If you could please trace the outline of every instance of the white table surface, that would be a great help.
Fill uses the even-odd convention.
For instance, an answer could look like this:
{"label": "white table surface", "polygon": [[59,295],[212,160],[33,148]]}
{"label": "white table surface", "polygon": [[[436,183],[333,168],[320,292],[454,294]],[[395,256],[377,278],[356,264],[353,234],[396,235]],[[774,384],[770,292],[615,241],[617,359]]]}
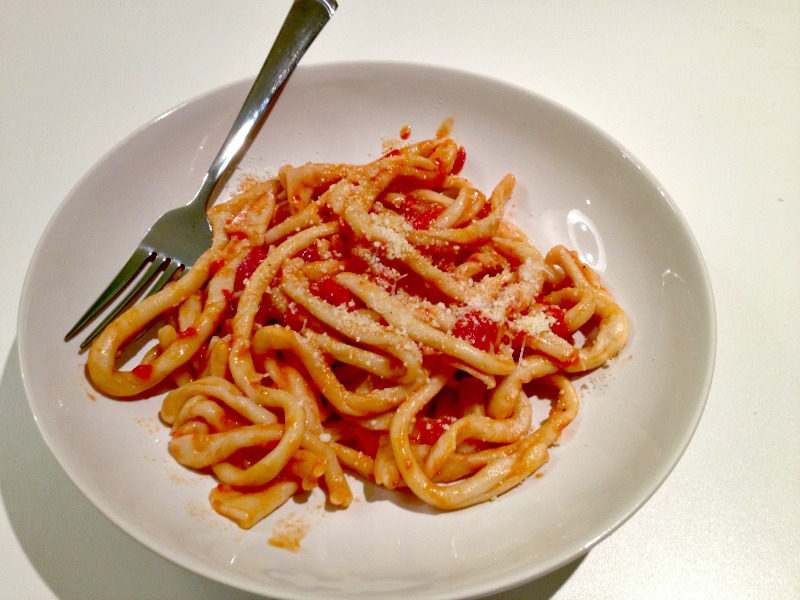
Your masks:
{"label": "white table surface", "polygon": [[[800,302],[800,4],[797,0],[669,1],[414,1],[340,0],[340,10],[304,59],[306,63],[366,59],[433,63],[491,75],[534,90],[578,112],[616,138],[653,172],[674,198],[694,232],[707,263],[715,295],[718,325],[716,370],[704,416],[681,462],[651,500],[614,534],[565,568],[496,598],[800,598]],[[288,7],[288,0],[212,0],[72,2],[1,1],[0,11],[0,361],[0,599],[241,598],[253,597],[181,569],[145,549],[106,520],[71,484],[45,446],[26,403],[17,354],[16,316],[26,269],[40,235],[59,203],[86,170],[123,137],[166,109],[217,86],[255,74]]]}

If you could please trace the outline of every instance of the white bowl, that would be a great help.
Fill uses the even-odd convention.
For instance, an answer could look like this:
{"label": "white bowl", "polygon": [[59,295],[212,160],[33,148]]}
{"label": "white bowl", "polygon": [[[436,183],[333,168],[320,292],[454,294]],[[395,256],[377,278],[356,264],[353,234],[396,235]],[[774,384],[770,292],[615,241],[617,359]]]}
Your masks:
{"label": "white bowl", "polygon": [[[19,345],[24,383],[35,419],[48,446],[71,479],[104,514],[141,543],[182,566],[232,586],[278,598],[464,598],[512,587],[540,576],[581,555],[625,521],[654,493],[680,458],[700,419],[714,367],[715,323],[712,295],[703,260],[691,233],[672,200],[646,169],[612,139],[568,110],[525,90],[467,73],[419,65],[368,63],[300,67],[239,168],[239,173],[274,174],[281,164],[314,161],[365,162],[381,154],[381,141],[398,137],[402,126],[411,126],[413,140],[431,136],[445,117],[455,116],[454,137],[468,149],[464,174],[487,191],[507,172],[515,173],[518,182],[510,213],[543,251],[559,242],[575,248],[598,270],[631,319],[631,338],[625,352],[608,366],[578,380],[583,408],[541,473],[495,501],[453,513],[437,513],[400,494],[387,492],[351,477],[357,499],[348,510],[326,511],[322,493],[313,493],[303,504],[292,501],[250,531],[243,531],[211,510],[207,498],[213,480],[184,470],[167,454],[168,430],[157,418],[161,398],[125,402],[100,397],[86,381],[77,342],[63,343],[63,335],[119,267],[158,215],[189,200],[222,140],[250,85],[244,81],[212,92],[163,114],[113,149],[77,185],[57,211],[39,243],[25,283],[19,319]],[[308,529],[299,552],[288,552],[266,543],[274,531],[293,526]]]}

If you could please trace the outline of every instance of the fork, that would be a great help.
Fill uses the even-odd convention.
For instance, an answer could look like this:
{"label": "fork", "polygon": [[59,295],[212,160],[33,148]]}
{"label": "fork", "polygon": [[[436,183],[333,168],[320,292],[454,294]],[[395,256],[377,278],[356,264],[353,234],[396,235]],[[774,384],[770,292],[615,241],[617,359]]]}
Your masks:
{"label": "fork", "polygon": [[271,49],[246,98],[221,148],[204,177],[195,197],[186,205],[164,213],[149,229],[130,258],[107,287],[64,337],[65,341],[70,340],[115,299],[144,270],[132,288],[109,312],[99,324],[81,343],[81,350],[89,345],[112,320],[152,283],[147,295],[153,294],[160,290],[174,277],[178,277],[196,261],[211,244],[212,234],[206,211],[215,189],[233,162],[248,145],[261,122],[265,119],[272,103],[313,41],[338,8],[336,0],[294,0]]}

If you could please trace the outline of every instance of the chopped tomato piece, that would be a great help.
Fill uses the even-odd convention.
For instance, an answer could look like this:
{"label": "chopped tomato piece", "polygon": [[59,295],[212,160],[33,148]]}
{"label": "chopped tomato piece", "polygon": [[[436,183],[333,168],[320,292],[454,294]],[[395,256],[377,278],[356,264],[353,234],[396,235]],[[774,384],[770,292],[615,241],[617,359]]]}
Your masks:
{"label": "chopped tomato piece", "polygon": [[228,290],[223,290],[222,293],[226,301],[226,306],[222,314],[222,320],[229,319],[234,317],[238,308],[238,297],[234,297],[233,293]]}
{"label": "chopped tomato piece", "polygon": [[311,293],[327,302],[336,306],[344,306],[349,310],[354,310],[356,303],[356,297],[345,287],[337,282],[330,275],[310,283],[309,289]]}
{"label": "chopped tomato piece", "polygon": [[252,248],[237,269],[235,277],[234,291],[241,291],[245,286],[245,280],[249,279],[267,255],[267,249],[262,246]]}
{"label": "chopped tomato piece", "polygon": [[153,370],[153,366],[149,364],[141,364],[133,368],[132,373],[137,377],[144,380],[148,379],[151,377]]}
{"label": "chopped tomato piece", "polygon": [[522,350],[526,340],[526,333],[523,331],[514,332],[510,340],[511,349],[515,356]]}
{"label": "chopped tomato piece", "polygon": [[[276,207],[272,219],[272,223],[280,223],[291,215],[290,205],[289,202],[280,202]],[[295,203],[301,202],[299,198],[295,197]]]}
{"label": "chopped tomato piece", "polygon": [[452,170],[452,174],[458,174],[462,169],[464,165],[466,158],[466,152],[464,147],[460,146],[457,151],[457,152]]}
{"label": "chopped tomato piece", "polygon": [[484,316],[478,311],[471,311],[466,314],[457,320],[453,329],[453,335],[467,341],[477,348],[486,351],[490,351],[492,347],[497,341],[499,333],[499,324],[496,322]]}
{"label": "chopped tomato piece", "polygon": [[429,229],[436,221],[436,220],[443,211],[442,207],[418,200],[410,197],[406,197],[401,204],[400,211],[406,220],[411,224],[414,229],[421,230]]}
{"label": "chopped tomato piece", "polygon": [[543,284],[542,288],[539,294],[536,298],[537,303],[543,304],[545,302],[545,298],[556,289],[553,283],[546,279]]}
{"label": "chopped tomato piece", "polygon": [[441,436],[457,419],[455,416],[441,416],[443,417],[433,418],[424,417],[417,420],[415,427],[410,438],[414,442],[426,445],[433,445]]}
{"label": "chopped tomato piece", "polygon": [[317,245],[318,244],[312,244],[301,251],[298,255],[301,258],[306,262],[315,262],[321,259]]}
{"label": "chopped tomato piece", "polygon": [[225,261],[221,260],[217,260],[212,262],[209,268],[209,276],[212,277],[225,265]]}
{"label": "chopped tomato piece", "polygon": [[355,449],[358,450],[364,454],[373,458],[377,455],[380,434],[378,432],[370,430],[354,425],[351,431],[354,442]]}
{"label": "chopped tomato piece", "polygon": [[545,308],[543,311],[555,321],[550,324],[550,330],[555,334],[562,338],[569,340],[571,339],[572,334],[565,323],[565,313],[560,307],[551,305]]}
{"label": "chopped tomato piece", "polygon": [[281,318],[283,325],[300,332],[306,329],[318,332],[324,331],[324,326],[308,311],[303,307],[293,302],[289,304],[289,310],[282,314]]}

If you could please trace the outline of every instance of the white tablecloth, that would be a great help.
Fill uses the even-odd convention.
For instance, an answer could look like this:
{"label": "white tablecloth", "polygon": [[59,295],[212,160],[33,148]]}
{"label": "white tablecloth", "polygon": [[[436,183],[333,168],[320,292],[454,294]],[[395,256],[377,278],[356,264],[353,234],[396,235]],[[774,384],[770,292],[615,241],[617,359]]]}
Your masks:
{"label": "white tablecloth", "polygon": [[[797,0],[618,2],[519,0],[493,3],[483,0],[411,1],[342,0],[340,9],[304,60],[309,63],[345,60],[397,60],[444,65],[495,76],[538,92],[579,113],[615,137],[653,172],[674,198],[696,236],[710,271],[718,316],[718,351],[714,379],[704,416],[681,462],[653,498],[614,534],[565,568],[497,598],[799,598],[800,594],[800,332],[797,316],[800,297],[800,9]],[[143,0],[105,3],[76,0],[69,2],[3,2],[0,11],[0,202],[0,356],[3,362],[0,384],[0,598],[244,598],[250,596],[181,569],[151,553],[111,524],[73,487],[43,443],[25,399],[17,354],[16,316],[25,273],[36,243],[57,206],[85,171],[118,141],[164,110],[215,87],[256,73],[288,7],[288,1]]]}

